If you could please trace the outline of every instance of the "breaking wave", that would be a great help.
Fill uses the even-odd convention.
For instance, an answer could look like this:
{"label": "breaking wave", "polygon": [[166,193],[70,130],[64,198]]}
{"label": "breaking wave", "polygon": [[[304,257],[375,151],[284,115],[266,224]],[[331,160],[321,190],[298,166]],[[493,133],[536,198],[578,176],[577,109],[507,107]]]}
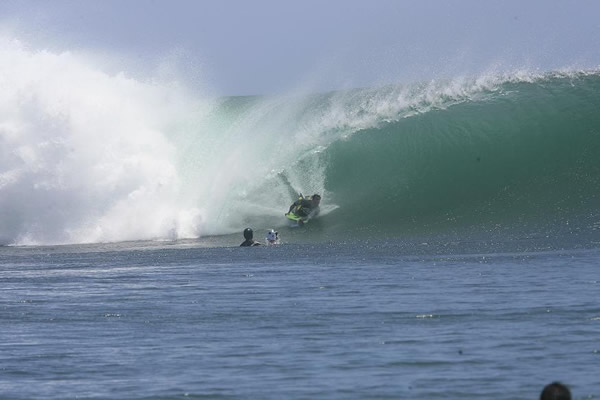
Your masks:
{"label": "breaking wave", "polygon": [[239,232],[244,226],[274,227],[286,224],[282,216],[297,193],[323,193],[323,213],[314,225],[320,234],[334,239],[350,232],[383,232],[394,235],[453,230],[554,229],[565,226],[598,228],[600,177],[600,72],[590,71],[489,73],[482,76],[316,94],[218,98],[192,96],[177,85],[142,82],[124,74],[108,75],[77,54],[32,50],[17,41],[0,39],[0,156],[0,244],[80,243],[154,239],[169,240]]}

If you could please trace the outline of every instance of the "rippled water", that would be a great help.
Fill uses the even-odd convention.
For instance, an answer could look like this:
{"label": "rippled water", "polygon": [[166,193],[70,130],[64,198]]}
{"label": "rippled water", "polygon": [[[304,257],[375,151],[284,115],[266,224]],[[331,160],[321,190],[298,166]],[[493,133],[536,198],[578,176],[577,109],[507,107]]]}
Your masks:
{"label": "rippled water", "polygon": [[600,328],[599,249],[529,252],[467,254],[418,251],[398,244],[376,245],[347,243],[332,245],[284,245],[274,248],[147,248],[131,246],[0,248],[0,397],[9,399],[122,398],[132,399],[169,398],[243,398],[270,399],[405,398],[422,399],[449,398],[500,399],[537,398],[543,386],[556,379],[570,385],[575,398],[599,398]]}

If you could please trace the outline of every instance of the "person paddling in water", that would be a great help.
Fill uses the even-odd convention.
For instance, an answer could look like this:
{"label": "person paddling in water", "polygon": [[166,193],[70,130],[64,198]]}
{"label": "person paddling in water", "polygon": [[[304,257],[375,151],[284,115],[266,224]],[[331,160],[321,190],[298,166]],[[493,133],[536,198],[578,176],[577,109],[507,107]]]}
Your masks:
{"label": "person paddling in water", "polygon": [[244,237],[246,240],[240,244],[240,247],[246,247],[257,246],[261,245],[261,243],[253,240],[253,230],[250,228],[246,228],[243,232]]}
{"label": "person paddling in water", "polygon": [[300,198],[293,203],[290,207],[287,214],[292,213],[301,218],[303,218],[297,222],[301,225],[305,221],[301,220],[311,216],[315,214],[318,210],[321,199],[321,197],[318,193],[308,197],[304,197],[300,194]]}

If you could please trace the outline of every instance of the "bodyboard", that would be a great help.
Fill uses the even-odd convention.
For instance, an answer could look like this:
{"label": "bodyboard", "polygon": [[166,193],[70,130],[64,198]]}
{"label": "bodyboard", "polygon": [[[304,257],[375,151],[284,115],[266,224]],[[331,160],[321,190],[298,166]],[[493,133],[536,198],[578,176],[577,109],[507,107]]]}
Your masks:
{"label": "bodyboard", "polygon": [[288,213],[286,213],[285,216],[290,220],[296,222],[308,223],[308,218],[306,217],[301,217],[292,212]]}

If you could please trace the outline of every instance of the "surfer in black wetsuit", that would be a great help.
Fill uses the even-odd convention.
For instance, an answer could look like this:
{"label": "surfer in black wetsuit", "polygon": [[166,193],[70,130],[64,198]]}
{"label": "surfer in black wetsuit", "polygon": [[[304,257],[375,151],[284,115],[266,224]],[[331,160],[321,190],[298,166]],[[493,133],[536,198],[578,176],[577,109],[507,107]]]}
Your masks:
{"label": "surfer in black wetsuit", "polygon": [[261,243],[253,240],[253,230],[250,228],[246,228],[243,233],[245,239],[246,239],[242,244],[241,242],[240,247],[245,247],[256,246],[261,245]]}
{"label": "surfer in black wetsuit", "polygon": [[322,197],[318,194],[313,195],[308,197],[299,196],[301,197],[293,203],[289,208],[288,213],[292,212],[296,215],[302,218],[306,218],[307,217],[318,208]]}

